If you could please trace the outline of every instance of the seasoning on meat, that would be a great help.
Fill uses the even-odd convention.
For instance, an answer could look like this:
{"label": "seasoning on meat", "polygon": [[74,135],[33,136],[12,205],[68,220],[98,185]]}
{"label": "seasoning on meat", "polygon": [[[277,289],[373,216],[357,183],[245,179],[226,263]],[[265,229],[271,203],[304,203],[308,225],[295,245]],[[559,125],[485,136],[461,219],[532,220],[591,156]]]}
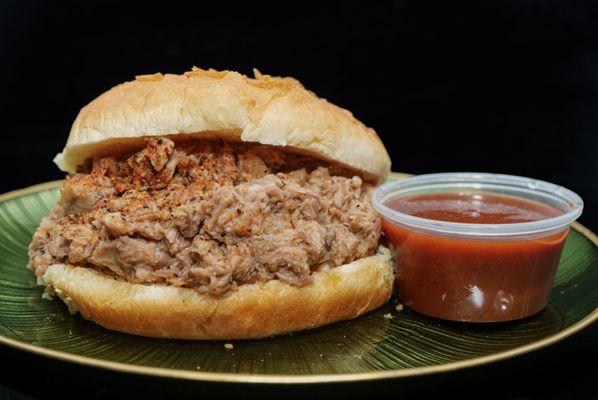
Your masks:
{"label": "seasoning on meat", "polygon": [[239,285],[276,279],[299,286],[309,283],[312,270],[332,268],[375,253],[380,235],[381,220],[371,207],[368,198],[371,187],[356,176],[348,177],[331,174],[331,170],[312,159],[285,153],[273,148],[201,141],[190,144],[176,144],[167,138],[152,138],[141,151],[124,158],[107,157],[94,161],[66,180],[59,203],[41,223],[29,248],[30,264],[37,275],[42,275],[48,266],[57,263],[68,263],[96,269],[134,283],[160,283],[194,288],[200,292],[219,296]]}

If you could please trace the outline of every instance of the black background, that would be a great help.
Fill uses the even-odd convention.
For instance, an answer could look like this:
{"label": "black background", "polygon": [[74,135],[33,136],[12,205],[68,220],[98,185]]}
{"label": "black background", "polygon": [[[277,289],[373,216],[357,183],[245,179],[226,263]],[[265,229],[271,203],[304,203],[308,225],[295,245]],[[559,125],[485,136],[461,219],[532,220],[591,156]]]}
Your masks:
{"label": "black background", "polygon": [[[448,171],[484,171],[523,175],[555,182],[578,192],[587,203],[581,222],[596,230],[598,226],[598,7],[595,2],[557,1],[510,1],[466,3],[399,0],[392,2],[335,3],[301,2],[255,2],[210,4],[140,3],[58,3],[0,1],[0,163],[0,193],[63,176],[51,161],[66,141],[70,125],[81,107],[112,86],[140,74],[163,72],[181,73],[194,65],[251,73],[253,66],[268,74],[294,76],[319,95],[350,110],[363,122],[375,128],[391,153],[394,171],[421,173]],[[507,382],[495,385],[492,394],[501,397],[598,397],[590,378],[597,373],[598,330],[594,327],[556,348],[492,371]],[[24,396],[44,394],[21,379],[26,366],[4,376],[0,393]],[[451,381],[475,388],[489,384],[474,373],[451,377]],[[110,394],[106,378],[70,385]],[[33,360],[48,382],[65,382],[51,373],[55,365]],[[564,369],[557,375],[542,375],[538,367]],[[7,352],[16,365],[23,365],[22,357]]]}

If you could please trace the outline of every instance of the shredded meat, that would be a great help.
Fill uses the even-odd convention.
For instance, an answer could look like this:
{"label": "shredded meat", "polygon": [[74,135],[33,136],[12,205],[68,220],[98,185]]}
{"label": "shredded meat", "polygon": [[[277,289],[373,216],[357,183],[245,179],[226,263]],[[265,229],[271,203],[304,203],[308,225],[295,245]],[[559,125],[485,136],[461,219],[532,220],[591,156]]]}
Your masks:
{"label": "shredded meat", "polygon": [[380,220],[369,204],[368,196],[371,188],[359,178],[331,175],[330,170],[309,159],[290,155],[271,148],[200,142],[189,145],[176,145],[167,138],[153,138],[140,152],[121,158],[107,157],[93,161],[66,180],[59,203],[41,223],[29,248],[30,264],[37,275],[42,275],[48,266],[57,263],[70,263],[96,269],[134,283],[160,283],[194,288],[201,292],[218,296],[242,284],[278,279],[299,286],[307,284],[313,271],[319,268],[331,268],[374,254],[380,235]]}

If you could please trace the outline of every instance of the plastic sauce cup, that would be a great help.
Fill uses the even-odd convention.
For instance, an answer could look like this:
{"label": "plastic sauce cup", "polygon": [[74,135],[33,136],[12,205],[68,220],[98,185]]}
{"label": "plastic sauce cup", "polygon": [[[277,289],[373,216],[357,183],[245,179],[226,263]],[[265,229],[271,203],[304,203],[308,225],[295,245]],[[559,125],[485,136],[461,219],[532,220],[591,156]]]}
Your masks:
{"label": "plastic sauce cup", "polygon": [[[583,201],[578,195],[567,189],[547,182],[516,176],[480,173],[443,173],[418,176],[388,183],[377,188],[372,195],[372,206],[383,216],[383,228],[390,245],[395,263],[396,285],[403,304],[420,313],[441,319],[472,322],[494,322],[514,320],[532,315],[546,308],[561,253],[571,223],[579,217],[583,208]],[[388,205],[398,198],[452,192],[507,196],[529,202],[541,203],[557,210],[556,216],[530,222],[508,223],[492,223],[450,222],[419,217],[395,210]]]}

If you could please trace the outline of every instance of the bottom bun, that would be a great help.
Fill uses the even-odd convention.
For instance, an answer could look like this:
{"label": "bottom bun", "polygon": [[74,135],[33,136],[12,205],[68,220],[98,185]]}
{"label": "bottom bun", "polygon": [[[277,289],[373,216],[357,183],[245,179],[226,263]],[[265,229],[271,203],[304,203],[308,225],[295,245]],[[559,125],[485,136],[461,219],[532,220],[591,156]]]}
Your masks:
{"label": "bottom bun", "polygon": [[145,285],[128,283],[90,269],[59,264],[50,266],[40,281],[47,286],[47,294],[57,294],[68,306],[71,312],[79,311],[83,317],[109,329],[144,336],[163,338],[196,339],[247,339],[262,338],[317,327],[337,321],[354,318],[387,302],[392,292],[393,272],[390,251],[381,245],[376,255],[358,260],[326,271],[315,272],[311,283],[302,287],[292,286],[277,280],[262,283],[241,285],[238,289],[218,298],[203,295],[192,289],[161,285]]}

